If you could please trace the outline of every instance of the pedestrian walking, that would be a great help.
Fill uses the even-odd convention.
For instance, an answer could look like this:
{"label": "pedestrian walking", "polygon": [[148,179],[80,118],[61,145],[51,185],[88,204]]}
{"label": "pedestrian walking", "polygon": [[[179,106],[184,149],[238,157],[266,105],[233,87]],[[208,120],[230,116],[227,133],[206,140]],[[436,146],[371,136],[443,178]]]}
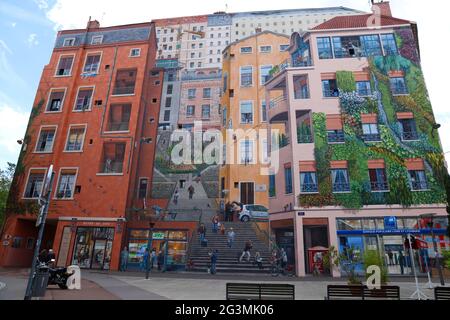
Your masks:
{"label": "pedestrian walking", "polygon": [[225,228],[224,224],[219,222],[220,227],[220,231],[221,235],[225,235]]}
{"label": "pedestrian walking", "polygon": [[251,240],[247,240],[245,244],[244,250],[243,250],[242,254],[239,259],[239,262],[242,262],[242,260],[247,254],[247,262],[250,262],[251,254],[250,250],[252,249],[253,245]]}
{"label": "pedestrian walking", "polygon": [[194,199],[193,198],[193,196],[195,192],[195,188],[191,185],[188,189],[189,197],[190,200]]}
{"label": "pedestrian walking", "polygon": [[153,269],[155,264],[156,264],[157,260],[157,257],[156,250],[154,247],[151,252],[150,258],[151,264],[151,269]]}
{"label": "pedestrian walking", "polygon": [[214,251],[209,253],[210,257],[210,264],[211,262],[210,273],[212,274],[216,274],[216,265],[218,257],[218,251],[216,248]]}
{"label": "pedestrian walking", "polygon": [[219,216],[216,214],[212,219],[212,227],[213,233],[217,233],[218,229],[219,220]]}
{"label": "pedestrian walking", "polygon": [[226,208],[226,206],[224,200],[220,200],[219,209],[220,211],[220,215],[223,217],[224,221],[227,221]]}
{"label": "pedestrian walking", "polygon": [[203,223],[199,226],[198,231],[200,242],[201,244],[205,239],[206,231],[206,227]]}
{"label": "pedestrian walking", "polygon": [[149,257],[149,249],[147,248],[146,247],[142,258],[141,265],[141,269],[142,271],[146,271],[148,267]]}
{"label": "pedestrian walking", "polygon": [[178,203],[179,193],[178,189],[177,189],[174,194],[173,199],[174,204],[177,205]]}
{"label": "pedestrian walking", "polygon": [[281,264],[282,272],[284,274],[287,264],[288,260],[286,250],[285,252],[284,248],[281,248],[280,260]]}
{"label": "pedestrian walking", "polygon": [[260,253],[261,252],[256,252],[255,256],[255,260],[254,262],[258,267],[261,271],[263,268],[262,262],[263,260]]}
{"label": "pedestrian walking", "polygon": [[164,255],[162,251],[160,250],[158,254],[157,261],[157,265],[158,271],[161,271],[164,265]]}
{"label": "pedestrian walking", "polygon": [[230,229],[227,234],[227,243],[229,248],[232,248],[233,243],[236,235],[233,229],[234,228],[230,228]]}
{"label": "pedestrian walking", "polygon": [[225,221],[229,222],[232,221],[232,206],[230,202],[227,202],[225,205]]}
{"label": "pedestrian walking", "polygon": [[120,256],[121,262],[120,267],[120,271],[125,272],[127,268],[128,261],[129,255],[129,251],[128,253],[127,247],[124,247],[122,251],[121,252]]}

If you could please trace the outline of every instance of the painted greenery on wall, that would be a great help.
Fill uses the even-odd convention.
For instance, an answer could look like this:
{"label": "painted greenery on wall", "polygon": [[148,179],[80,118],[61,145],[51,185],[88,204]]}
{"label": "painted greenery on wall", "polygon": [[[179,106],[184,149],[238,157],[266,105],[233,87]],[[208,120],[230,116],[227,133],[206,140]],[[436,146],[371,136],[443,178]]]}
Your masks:
{"label": "painted greenery on wall", "polygon": [[[399,204],[405,207],[422,204],[446,203],[446,196],[442,179],[438,178],[442,154],[437,131],[432,129],[435,122],[424,79],[420,66],[417,52],[411,30],[400,29],[396,34],[397,42],[401,55],[370,58],[370,70],[373,95],[369,97],[360,97],[355,91],[355,81],[351,72],[342,71],[337,73],[336,77],[340,91],[340,100],[345,136],[345,144],[327,144],[326,117],[324,113],[313,113],[315,153],[319,194],[299,196],[300,205],[304,207],[340,206],[350,209],[358,209],[366,205],[386,204],[390,205]],[[409,158],[422,158],[425,162],[428,191],[412,192],[404,161]],[[385,193],[371,193],[367,162],[372,159],[385,159],[387,178],[390,191]],[[347,160],[351,192],[338,194],[332,192],[330,161]],[[374,113],[378,115],[379,129],[382,141],[378,143],[366,143],[362,138],[361,114]],[[413,112],[416,123],[419,140],[412,142],[402,141],[400,125],[396,117],[396,112]],[[389,72],[400,70],[404,72],[409,95],[393,96],[390,89]]]}

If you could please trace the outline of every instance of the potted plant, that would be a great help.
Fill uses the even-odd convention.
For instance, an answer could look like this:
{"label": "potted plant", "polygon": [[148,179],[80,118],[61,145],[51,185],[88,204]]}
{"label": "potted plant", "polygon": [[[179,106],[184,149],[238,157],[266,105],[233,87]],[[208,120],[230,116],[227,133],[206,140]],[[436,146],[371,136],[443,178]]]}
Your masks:
{"label": "potted plant", "polygon": [[[366,282],[372,274],[367,272],[368,268],[371,266],[377,266],[380,270],[380,285],[386,285],[388,281],[388,270],[380,253],[378,250],[366,250],[363,256],[363,261],[365,272],[365,276]],[[372,290],[372,295],[377,296],[386,296],[386,292],[380,291],[376,289]]]}
{"label": "potted plant", "polygon": [[348,284],[350,286],[357,286],[358,288],[355,293],[360,291],[360,287],[362,283],[359,278],[357,273],[356,268],[358,264],[362,263],[359,250],[352,246],[350,247],[346,247],[340,254],[336,248],[332,246],[329,250],[327,254],[324,255],[324,266],[332,272],[332,268],[335,267],[340,268],[343,273],[347,276]]}

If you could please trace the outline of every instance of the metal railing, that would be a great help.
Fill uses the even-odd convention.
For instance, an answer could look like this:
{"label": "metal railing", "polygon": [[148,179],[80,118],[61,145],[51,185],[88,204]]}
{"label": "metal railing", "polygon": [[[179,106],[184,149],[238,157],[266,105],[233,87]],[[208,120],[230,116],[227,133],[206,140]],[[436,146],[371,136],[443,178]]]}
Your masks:
{"label": "metal railing", "polygon": [[363,137],[364,141],[369,142],[377,142],[381,141],[381,138],[380,134],[364,134]]}
{"label": "metal railing", "polygon": [[270,109],[274,108],[283,103],[287,100],[287,99],[286,95],[281,95],[271,100],[269,105],[269,109]]}
{"label": "metal railing", "polygon": [[349,192],[350,190],[350,184],[348,183],[334,183],[333,186],[333,192]]}
{"label": "metal railing", "polygon": [[315,183],[305,183],[301,184],[301,192],[304,193],[317,193],[318,191],[318,185]]}
{"label": "metal railing", "polygon": [[411,182],[412,190],[415,191],[426,190],[428,189],[428,185],[426,181],[418,181],[414,182]]}
{"label": "metal railing", "polygon": [[359,96],[366,96],[366,97],[371,95],[372,93],[370,89],[358,89],[357,92]]}
{"label": "metal railing", "polygon": [[389,187],[387,182],[371,182],[371,190],[374,191],[389,191]]}
{"label": "metal railing", "polygon": [[208,74],[187,73],[186,73],[185,73],[181,75],[181,79],[182,81],[191,80],[205,80],[212,79],[210,80],[217,79],[221,79],[222,77],[222,73]]}
{"label": "metal railing", "polygon": [[339,90],[337,89],[333,89],[335,90],[323,90],[323,96],[327,98],[334,97],[339,97]]}
{"label": "metal railing", "polygon": [[297,140],[299,144],[306,144],[313,143],[313,139],[312,134],[300,134],[297,136]]}
{"label": "metal railing", "polygon": [[402,140],[407,141],[411,141],[418,140],[418,136],[417,132],[413,131],[405,132],[405,130],[402,134]]}
{"label": "metal railing", "polygon": [[343,131],[338,131],[340,132],[328,132],[328,142],[331,143],[340,143],[345,142],[345,135]]}
{"label": "metal railing", "polygon": [[113,123],[109,123],[108,130],[109,131],[125,131],[129,130],[129,122],[111,122]]}
{"label": "metal railing", "polygon": [[408,91],[405,85],[391,85],[391,90],[394,95],[408,94]]}
{"label": "metal railing", "polygon": [[308,88],[306,91],[300,90],[295,91],[294,94],[294,98],[297,99],[310,99],[310,93]]}
{"label": "metal railing", "polygon": [[123,161],[113,161],[109,162],[105,161],[106,162],[102,163],[101,169],[101,173],[122,173],[123,169]]}
{"label": "metal railing", "polygon": [[265,220],[262,220],[258,221],[249,221],[253,230],[254,230],[256,235],[258,239],[264,243],[268,248],[270,250],[271,243],[270,230],[268,227],[269,231],[269,232],[260,228],[259,223],[266,222],[268,225],[269,221],[270,220],[264,221]]}
{"label": "metal railing", "polygon": [[131,86],[115,86],[114,90],[113,91],[113,95],[119,95],[134,94],[135,85],[134,84]]}

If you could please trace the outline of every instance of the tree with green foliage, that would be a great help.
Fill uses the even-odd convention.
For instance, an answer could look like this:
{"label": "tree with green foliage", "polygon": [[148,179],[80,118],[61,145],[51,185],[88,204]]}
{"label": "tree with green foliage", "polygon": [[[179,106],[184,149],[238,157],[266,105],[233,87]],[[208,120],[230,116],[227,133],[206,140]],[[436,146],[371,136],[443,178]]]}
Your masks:
{"label": "tree with green foliage", "polygon": [[10,188],[16,167],[16,165],[8,162],[7,167],[4,171],[0,169],[0,226],[2,226],[5,218],[6,210],[6,205]]}

